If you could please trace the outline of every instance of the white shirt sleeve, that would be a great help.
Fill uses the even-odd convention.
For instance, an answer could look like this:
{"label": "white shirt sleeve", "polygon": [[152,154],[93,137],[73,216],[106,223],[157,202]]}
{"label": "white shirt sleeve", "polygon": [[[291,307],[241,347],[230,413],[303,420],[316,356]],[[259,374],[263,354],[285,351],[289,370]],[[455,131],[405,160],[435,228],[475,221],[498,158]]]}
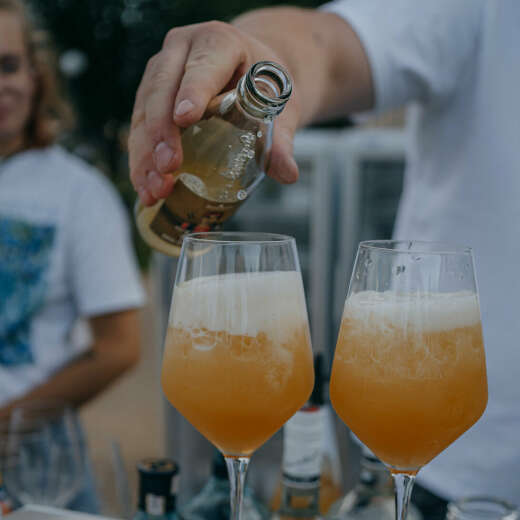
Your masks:
{"label": "white shirt sleeve", "polygon": [[70,217],[68,222],[69,270],[74,299],[80,315],[88,317],[138,307],[144,303],[144,295],[131,243],[128,219],[123,205],[115,189],[97,172],[90,172],[88,176],[83,175],[74,198],[74,202],[69,208]]}
{"label": "white shirt sleeve", "polygon": [[322,9],[337,14],[348,22],[357,34],[367,54],[372,71],[375,91],[375,110],[380,111],[401,106],[410,101],[417,101],[425,104],[441,102],[453,92],[470,63],[476,58],[485,0],[337,0],[324,5]]}

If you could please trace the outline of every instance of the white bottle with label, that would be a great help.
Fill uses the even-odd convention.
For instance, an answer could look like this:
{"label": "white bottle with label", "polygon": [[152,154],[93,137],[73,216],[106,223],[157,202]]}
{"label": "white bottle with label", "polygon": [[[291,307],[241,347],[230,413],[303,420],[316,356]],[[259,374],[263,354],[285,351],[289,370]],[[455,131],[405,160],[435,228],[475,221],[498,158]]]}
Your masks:
{"label": "white bottle with label", "polygon": [[339,460],[331,406],[325,403],[325,379],[322,367],[323,357],[319,353],[315,359],[315,386],[309,402],[286,423],[283,430],[283,449],[281,481],[270,503],[275,518],[317,518],[325,514],[331,504],[341,496],[341,472],[338,462]]}

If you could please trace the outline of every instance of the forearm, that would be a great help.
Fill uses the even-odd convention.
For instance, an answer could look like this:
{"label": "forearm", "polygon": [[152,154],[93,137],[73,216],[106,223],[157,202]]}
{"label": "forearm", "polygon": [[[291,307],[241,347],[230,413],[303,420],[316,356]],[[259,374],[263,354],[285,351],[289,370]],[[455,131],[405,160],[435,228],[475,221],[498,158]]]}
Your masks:
{"label": "forearm", "polygon": [[373,104],[373,91],[371,73],[365,52],[357,36],[347,23],[335,15],[314,10],[286,7],[281,7],[252,11],[240,16],[232,22],[236,27],[270,47],[279,55],[293,77],[300,115],[299,127],[312,122],[371,108]]}
{"label": "forearm", "polygon": [[99,394],[104,390],[122,374],[130,368],[137,359],[133,360],[127,356],[99,354],[93,350],[67,365],[52,376],[49,380],[38,386],[20,398],[11,402],[0,411],[0,415],[8,415],[11,410],[25,402],[47,399],[65,401],[73,407],[79,407]]}
{"label": "forearm", "polygon": [[0,419],[8,415],[11,410],[25,402],[48,399],[66,402],[74,407],[79,407],[96,396],[104,390],[122,374],[138,362],[140,347],[140,339],[139,316],[137,310],[127,310],[92,318],[90,322],[94,339],[89,352],[66,365],[54,374],[46,381],[19,398],[9,403],[0,410]]}

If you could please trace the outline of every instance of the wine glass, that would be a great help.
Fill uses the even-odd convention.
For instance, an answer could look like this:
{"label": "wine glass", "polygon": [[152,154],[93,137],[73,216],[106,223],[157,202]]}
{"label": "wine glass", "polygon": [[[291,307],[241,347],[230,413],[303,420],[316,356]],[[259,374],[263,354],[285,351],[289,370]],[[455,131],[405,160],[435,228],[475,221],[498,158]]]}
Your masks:
{"label": "wine glass", "polygon": [[475,496],[448,503],[446,520],[518,520],[520,513],[519,509],[514,505],[506,501],[487,496]]}
{"label": "wine glass", "polygon": [[81,455],[79,425],[73,412],[62,403],[45,401],[23,404],[13,410],[9,422],[2,474],[3,474],[5,487],[10,495],[21,504],[34,504],[58,507],[65,507],[78,493],[83,483],[84,467]]}
{"label": "wine glass", "polygon": [[412,241],[372,241],[360,243],[344,308],[333,364],[330,386],[331,401],[337,413],[359,439],[371,449],[390,469],[396,488],[396,514],[398,520],[405,520],[414,478],[419,470],[474,424],[483,413],[487,403],[487,381],[478,296],[471,249],[436,243]]}
{"label": "wine glass", "polygon": [[279,429],[308,399],[314,383],[313,364],[305,300],[297,253],[294,239],[283,235],[252,233],[194,233],[184,239],[176,276],[162,366],[162,388],[169,401],[190,423],[223,453],[227,465],[231,488],[231,519],[239,520],[242,503],[245,473],[252,453]]}

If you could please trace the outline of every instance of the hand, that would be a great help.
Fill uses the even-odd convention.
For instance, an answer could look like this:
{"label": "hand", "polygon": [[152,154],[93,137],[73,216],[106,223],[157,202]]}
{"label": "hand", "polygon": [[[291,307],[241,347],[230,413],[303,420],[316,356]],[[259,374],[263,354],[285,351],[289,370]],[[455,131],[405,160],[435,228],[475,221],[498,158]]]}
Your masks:
{"label": "hand", "polygon": [[[173,176],[167,174],[178,168],[182,162],[180,130],[200,120],[210,100],[223,91],[231,89],[252,64],[261,60],[270,60],[285,65],[272,49],[233,26],[218,21],[171,29],[167,35],[161,51],[149,60],[136,95],[129,138],[129,156],[131,181],[143,204],[150,205],[169,194],[174,184]],[[299,120],[297,96],[293,91],[293,96],[275,123],[270,165],[268,175],[283,183],[294,183],[298,177],[298,169],[293,157],[293,138]]]}

